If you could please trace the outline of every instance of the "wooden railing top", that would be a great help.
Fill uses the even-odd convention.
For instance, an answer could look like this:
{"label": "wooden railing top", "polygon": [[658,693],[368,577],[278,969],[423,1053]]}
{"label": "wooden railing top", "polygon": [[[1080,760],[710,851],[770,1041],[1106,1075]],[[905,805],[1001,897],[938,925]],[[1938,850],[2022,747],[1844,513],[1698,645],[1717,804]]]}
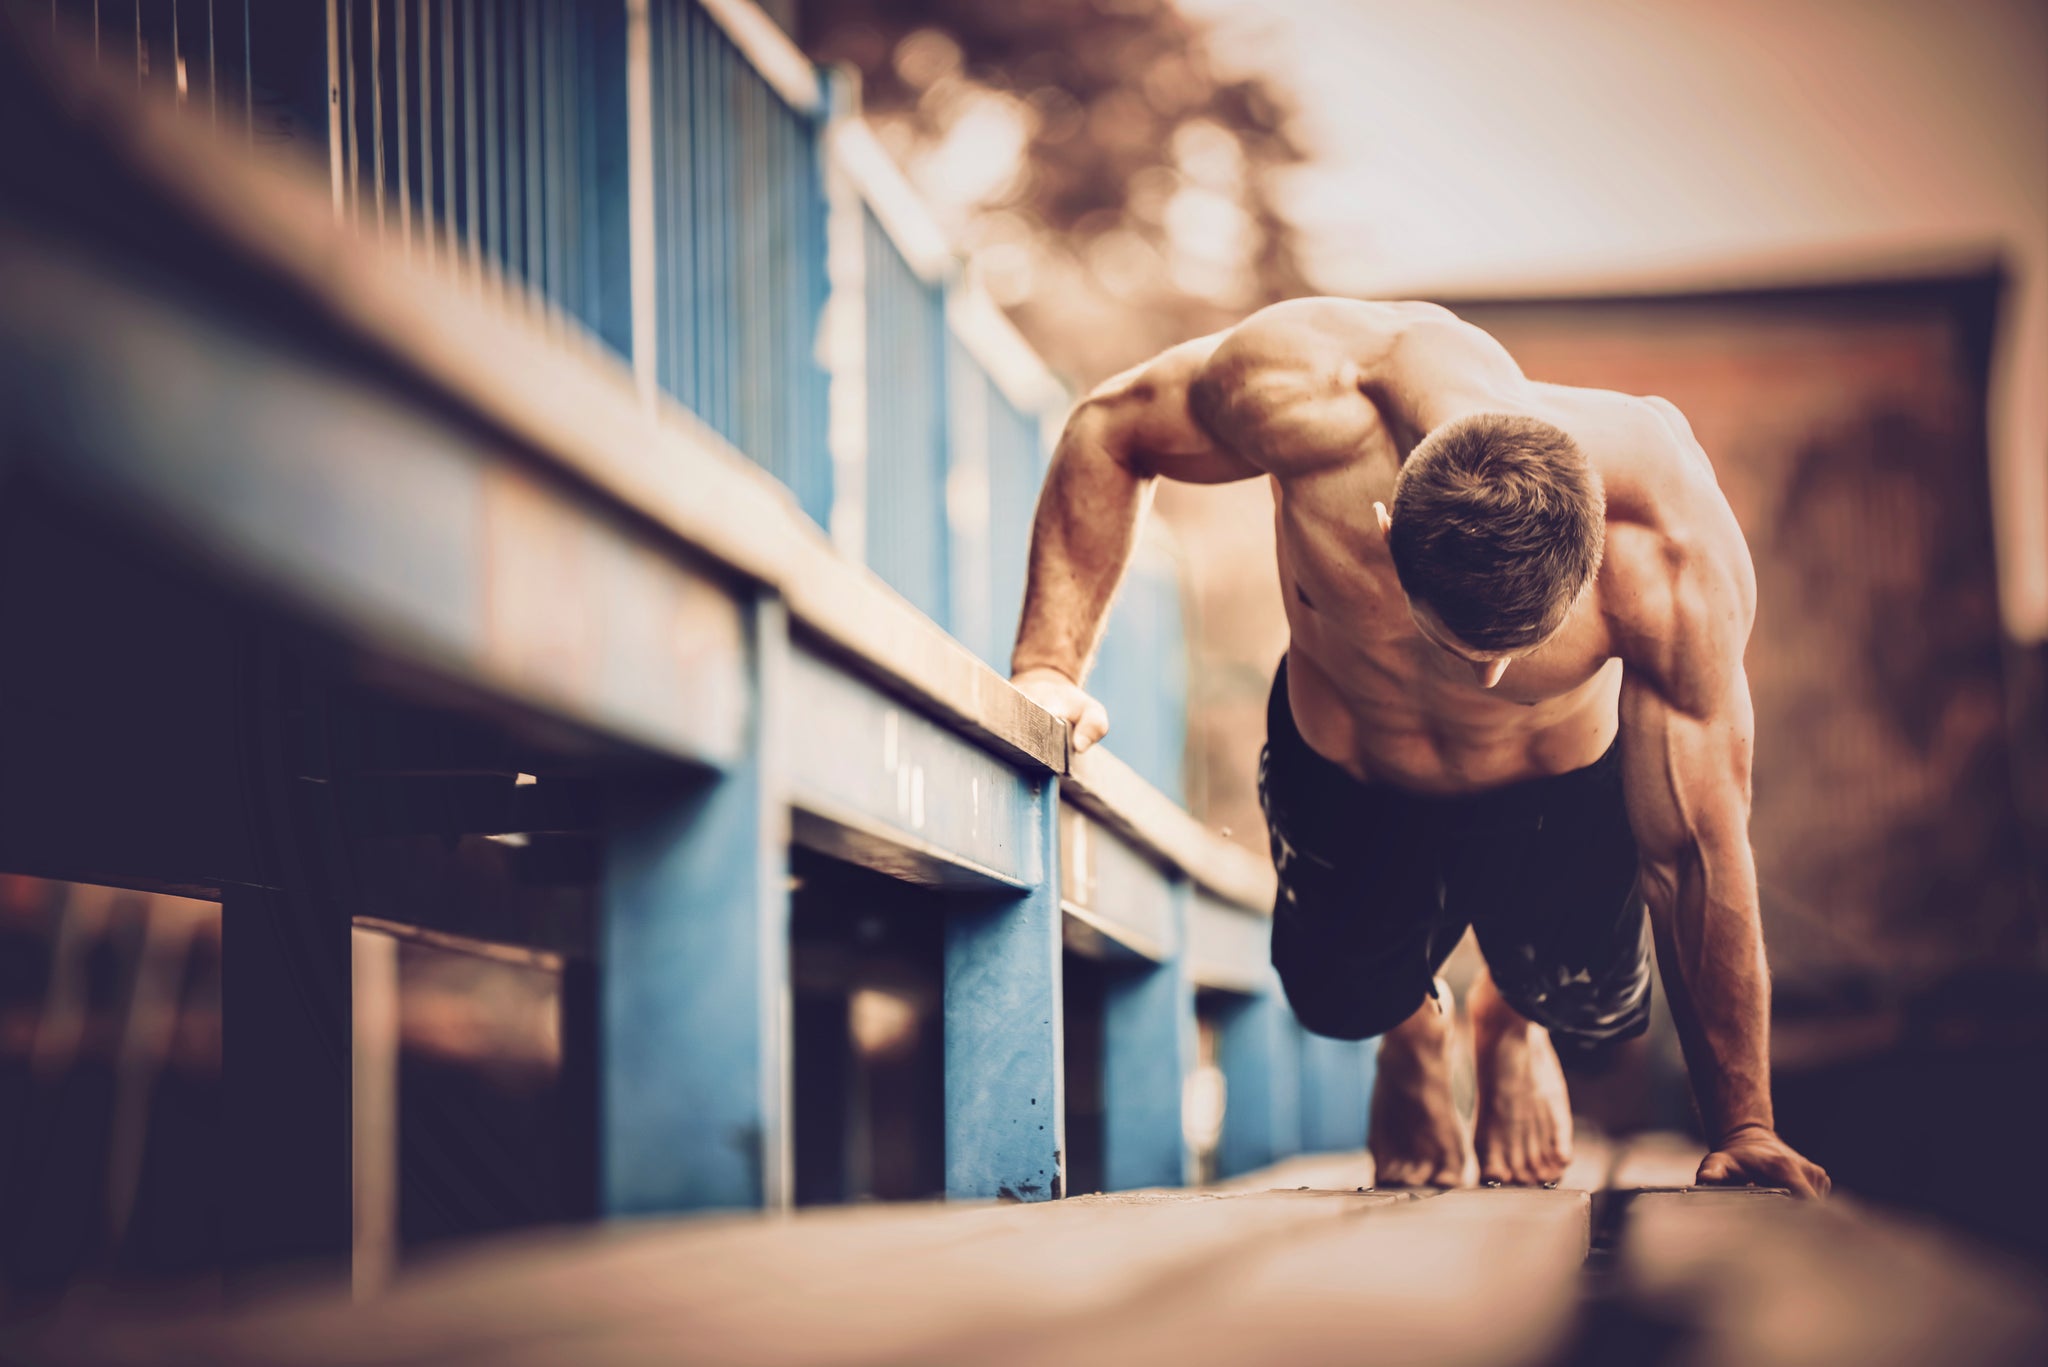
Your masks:
{"label": "wooden railing top", "polygon": [[[689,549],[783,595],[796,623],[873,680],[1012,762],[1061,775],[1078,804],[1212,893],[1252,910],[1269,908],[1273,876],[1263,860],[1219,837],[1105,751],[1070,758],[1067,729],[868,570],[840,554],[782,486],[672,399],[643,397],[626,365],[581,332],[529,305],[515,286],[460,284],[336,223],[327,187],[305,167],[254,152],[118,88],[29,57],[20,64],[49,100],[49,115],[75,126],[93,145],[100,197],[133,196],[138,215],[176,215],[185,241],[204,244],[215,282],[241,272],[254,297],[285,306],[318,329],[379,358],[506,442],[509,450]],[[156,218],[158,240],[170,240],[170,224]]]}

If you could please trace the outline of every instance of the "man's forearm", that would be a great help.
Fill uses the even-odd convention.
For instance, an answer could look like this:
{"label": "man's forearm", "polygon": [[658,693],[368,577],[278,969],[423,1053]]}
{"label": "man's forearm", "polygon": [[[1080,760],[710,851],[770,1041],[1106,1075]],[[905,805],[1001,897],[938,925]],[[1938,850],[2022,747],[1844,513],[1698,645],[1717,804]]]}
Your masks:
{"label": "man's forearm", "polygon": [[1107,610],[1129,558],[1150,485],[1115,459],[1091,425],[1077,418],[1061,440],[1039,502],[1033,524],[1025,598],[1012,665],[1013,674],[1034,668],[1052,668],[1078,683],[1099,640]]}
{"label": "man's forearm", "polygon": [[1717,861],[1696,856],[1675,870],[1645,869],[1645,889],[1656,939],[1660,969],[1691,1077],[1695,1098],[1710,1140],[1717,1145],[1745,1126],[1775,1127],[1769,1080],[1769,987],[1752,859],[1746,850]]}

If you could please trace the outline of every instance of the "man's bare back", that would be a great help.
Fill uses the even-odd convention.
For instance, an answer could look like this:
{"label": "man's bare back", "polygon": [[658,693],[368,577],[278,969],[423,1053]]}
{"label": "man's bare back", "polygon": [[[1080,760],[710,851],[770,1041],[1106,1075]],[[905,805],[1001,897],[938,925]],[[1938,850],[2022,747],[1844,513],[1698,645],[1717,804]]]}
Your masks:
{"label": "man's bare back", "polygon": [[[1826,1175],[1781,1144],[1771,1127],[1766,1055],[1767,997],[1747,830],[1751,716],[1741,657],[1754,611],[1754,584],[1743,538],[1683,417],[1666,401],[1531,382],[1495,340],[1436,306],[1310,298],[1263,309],[1229,332],[1189,342],[1101,386],[1071,417],[1035,521],[1031,580],[1013,668],[1016,683],[1073,724],[1077,746],[1098,739],[1108,721],[1080,687],[1152,477],[1211,483],[1266,476],[1274,487],[1279,567],[1291,636],[1283,690],[1299,740],[1366,790],[1479,796],[1585,771],[1616,749],[1647,902],[1713,1152],[1701,1180],[1765,1180],[1822,1191]],[[1576,446],[1605,505],[1598,566],[1543,637],[1518,649],[1483,649],[1461,641],[1429,603],[1410,596],[1395,569],[1390,513],[1403,464],[1426,438],[1490,416],[1536,422]],[[1481,987],[1474,1017],[1489,1020],[1513,1067],[1497,1067],[1495,1147],[1528,1160],[1495,1164],[1511,1180],[1540,1180],[1557,1167],[1556,1112],[1564,1086],[1545,1034]],[[1384,1036],[1381,1092],[1400,1090],[1388,1076],[1442,1048],[1444,1027],[1430,1002]],[[1427,1076],[1395,1128],[1444,1131],[1444,1079]],[[1430,1151],[1413,1169],[1441,1177],[1453,1156]],[[1488,1097],[1481,1096],[1481,1148],[1487,1148]]]}

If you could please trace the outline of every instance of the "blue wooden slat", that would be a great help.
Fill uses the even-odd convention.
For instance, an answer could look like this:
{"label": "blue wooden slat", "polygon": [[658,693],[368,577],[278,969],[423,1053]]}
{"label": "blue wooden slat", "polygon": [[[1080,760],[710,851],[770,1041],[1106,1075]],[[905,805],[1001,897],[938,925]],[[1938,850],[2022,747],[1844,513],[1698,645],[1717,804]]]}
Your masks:
{"label": "blue wooden slat", "polygon": [[755,683],[760,700],[748,759],[716,779],[666,784],[619,796],[609,820],[604,871],[600,963],[602,1040],[601,1203],[604,1214],[621,1214],[785,1204],[789,1198],[788,1047],[788,868],[776,732],[786,627],[778,602],[763,598],[754,617]]}
{"label": "blue wooden slat", "polygon": [[1038,805],[1029,782],[989,754],[808,650],[795,650],[790,669],[790,782],[793,799],[809,811],[881,839],[985,875],[988,882],[1023,887],[1040,883],[1047,861],[1038,847]]}
{"label": "blue wooden slat", "polygon": [[[1110,975],[1105,995],[1103,1092],[1104,1112],[1104,1179],[1107,1190],[1185,1185],[1192,1175],[1182,1122],[1183,1084],[1194,1063],[1196,1044],[1193,986],[1184,969],[1184,936],[1175,925],[1171,938],[1174,950],[1164,962],[1130,966]],[[1176,922],[1184,917],[1187,900],[1186,884],[1170,888]]]}
{"label": "blue wooden slat", "polygon": [[[1065,1195],[1061,929],[1057,869],[1047,867],[1026,895],[963,906],[949,914],[946,928],[944,1028],[947,1192],[951,1198],[1045,1200]],[[1034,783],[1032,823],[1047,864],[1057,863],[1057,779]]]}
{"label": "blue wooden slat", "polygon": [[1160,962],[1180,961],[1186,933],[1181,893],[1171,876],[1149,861],[1113,832],[1071,807],[1062,811],[1060,860],[1063,905],[1096,932],[1115,942],[1133,956]]}

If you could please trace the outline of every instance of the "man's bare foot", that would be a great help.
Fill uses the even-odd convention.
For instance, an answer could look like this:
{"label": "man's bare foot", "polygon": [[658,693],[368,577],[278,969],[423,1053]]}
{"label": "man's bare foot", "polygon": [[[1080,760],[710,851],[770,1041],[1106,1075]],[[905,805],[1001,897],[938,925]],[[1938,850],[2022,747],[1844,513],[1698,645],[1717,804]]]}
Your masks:
{"label": "man's bare foot", "polygon": [[1562,1177],[1572,1154],[1572,1124],[1567,1083],[1547,1031],[1519,1014],[1499,994],[1489,975],[1482,971],[1470,994],[1478,1086],[1476,1145],[1481,1181],[1520,1185],[1554,1183]]}
{"label": "man's bare foot", "polygon": [[1451,1080],[1453,1030],[1448,986],[1438,979],[1438,999],[1426,1000],[1416,1013],[1381,1038],[1370,1116],[1370,1143],[1378,1186],[1472,1186],[1477,1178],[1472,1139],[1452,1099]]}

